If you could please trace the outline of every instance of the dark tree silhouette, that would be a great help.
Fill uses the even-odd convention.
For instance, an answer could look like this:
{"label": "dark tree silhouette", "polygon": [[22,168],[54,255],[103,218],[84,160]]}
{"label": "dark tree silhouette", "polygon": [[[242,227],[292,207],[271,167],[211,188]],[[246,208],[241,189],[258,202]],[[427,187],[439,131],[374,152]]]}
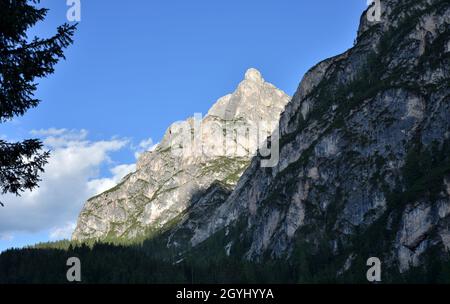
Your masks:
{"label": "dark tree silhouette", "polygon": [[[36,79],[48,76],[54,72],[54,66],[61,59],[65,59],[63,50],[73,43],[72,38],[77,25],[65,24],[57,28],[57,32],[53,37],[44,39],[36,37],[30,40],[26,32],[38,22],[44,20],[49,9],[37,8],[38,0],[0,0],[0,124],[8,121],[15,117],[24,115],[29,109],[37,106],[41,102],[33,96],[37,87]],[[43,144],[38,139],[30,139],[22,142],[10,143],[0,139],[0,190],[2,194],[10,193],[18,195],[27,189],[31,190],[38,186],[39,176],[43,171],[49,156],[49,152],[43,151]]]}

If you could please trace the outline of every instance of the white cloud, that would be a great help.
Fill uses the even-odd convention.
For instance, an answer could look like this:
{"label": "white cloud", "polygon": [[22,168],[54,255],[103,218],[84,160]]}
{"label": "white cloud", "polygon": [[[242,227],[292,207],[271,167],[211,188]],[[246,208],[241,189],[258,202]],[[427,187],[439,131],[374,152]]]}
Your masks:
{"label": "white cloud", "polygon": [[37,131],[40,133],[35,133],[35,135],[46,136],[44,143],[47,147],[56,148],[68,146],[78,146],[83,145],[89,143],[86,139],[88,135],[87,130],[78,130],[80,131],[73,130],[69,131],[65,129],[51,129],[48,131],[43,130]]}
{"label": "white cloud", "polygon": [[7,233],[4,233],[0,234],[0,241],[12,241],[14,238],[15,237],[11,234]]}
{"label": "white cloud", "polygon": [[67,133],[67,129],[63,129],[49,128],[51,129],[47,129],[33,130],[30,132],[32,135],[39,136],[53,136],[62,135],[65,133]]}
{"label": "white cloud", "polygon": [[46,136],[43,141],[46,147],[51,150],[51,157],[45,168],[45,173],[41,176],[42,180],[40,187],[32,192],[24,192],[21,198],[10,195],[2,196],[2,201],[6,206],[0,209],[0,235],[11,235],[15,232],[35,232],[53,229],[51,235],[52,239],[58,238],[73,227],[70,223],[75,223],[78,215],[85,201],[90,197],[107,187],[113,186],[125,175],[134,169],[133,165],[124,165],[116,166],[111,170],[112,178],[98,179],[101,166],[107,164],[111,165],[110,153],[124,149],[128,144],[128,140],[118,139],[113,139],[105,141],[90,141],[86,138],[88,134],[87,130],[76,131],[69,131],[65,129],[34,130],[33,134]]}
{"label": "white cloud", "polygon": [[139,159],[140,155],[145,152],[149,151],[153,151],[157,148],[158,144],[154,144],[152,138],[147,139],[143,140],[139,143],[138,147],[135,147],[135,151],[136,150],[134,155],[136,159]]}
{"label": "white cloud", "polygon": [[105,178],[95,179],[88,182],[88,186],[94,196],[102,193],[109,189],[110,189],[117,185],[124,177],[130,173],[134,172],[136,169],[135,163],[130,165],[119,165],[109,170],[114,175],[110,178]]}
{"label": "white cloud", "polygon": [[52,228],[49,236],[52,241],[64,239],[70,239],[72,234],[76,227],[76,223],[74,222],[69,222],[64,225],[64,226]]}

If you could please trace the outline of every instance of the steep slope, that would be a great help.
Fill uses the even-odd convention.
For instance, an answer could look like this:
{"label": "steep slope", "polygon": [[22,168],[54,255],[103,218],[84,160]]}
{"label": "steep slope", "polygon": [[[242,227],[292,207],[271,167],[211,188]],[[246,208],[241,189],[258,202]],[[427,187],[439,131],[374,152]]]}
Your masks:
{"label": "steep slope", "polygon": [[326,60],[311,69],[304,77],[297,92],[281,117],[280,163],[274,168],[260,167],[261,156],[255,157],[230,196],[208,215],[204,215],[205,222],[191,221],[188,216],[172,231],[172,239],[178,235],[191,247],[208,244],[212,239],[221,240],[223,249],[228,255],[241,254],[247,259],[258,261],[268,258],[285,258],[305,264],[309,271],[326,272],[327,278],[350,275],[356,266],[365,269],[367,258],[376,256],[394,273],[405,273],[413,266],[429,268],[431,263],[448,260],[450,245],[450,59],[450,6],[448,1],[382,0],[382,14],[380,22],[370,22],[366,11],[363,15],[355,46],[343,54]]}
{"label": "steep slope", "polygon": [[73,239],[78,241],[92,239],[110,240],[119,238],[130,239],[157,231],[184,211],[202,196],[217,181],[221,182],[227,189],[232,190],[258,148],[277,127],[280,114],[291,97],[265,81],[257,70],[250,68],[235,92],[218,100],[206,117],[196,117],[174,124],[169,128],[161,142],[154,151],[145,153],[140,158],[137,164],[137,171],[125,177],[119,185],[89,200],[85,205],[80,215]]}
{"label": "steep slope", "polygon": [[[343,54],[321,62],[306,74],[292,100],[281,115],[280,163],[272,168],[262,168],[260,154],[252,159],[249,166],[230,165],[225,163],[211,167],[209,178],[188,200],[169,200],[172,189],[163,182],[164,191],[156,192],[155,200],[144,199],[142,206],[170,211],[157,213],[151,226],[140,222],[132,234],[120,234],[128,237],[150,227],[161,233],[137,246],[124,247],[98,244],[91,249],[76,242],[59,244],[65,250],[55,250],[55,244],[41,245],[40,249],[11,250],[0,255],[0,282],[66,282],[61,269],[68,257],[79,256],[83,262],[83,276],[89,282],[119,282],[186,283],[195,282],[216,283],[267,283],[366,282],[367,258],[381,258],[383,282],[449,283],[450,272],[450,6],[447,0],[384,0],[382,4],[381,22],[368,22],[367,11],[363,14],[355,46]],[[165,149],[178,145],[178,128],[171,128],[156,152],[144,154],[136,172],[115,189],[89,201],[81,216],[75,239],[105,237],[115,227],[126,228],[130,222],[117,222],[111,214],[127,211],[125,218],[136,219],[140,205],[133,193],[143,194],[137,181],[141,175],[154,184],[154,178],[175,182],[173,166],[191,169],[181,156],[166,153]],[[235,125],[239,115],[260,115],[251,105],[241,112],[241,100],[248,87],[261,83],[259,73],[251,70],[237,92],[219,101],[204,120]],[[215,158],[192,158],[192,163],[203,167]],[[236,186],[225,177],[237,168],[233,180],[245,169]],[[191,181],[197,186],[201,178],[195,174]],[[157,228],[165,222],[164,230]]]}

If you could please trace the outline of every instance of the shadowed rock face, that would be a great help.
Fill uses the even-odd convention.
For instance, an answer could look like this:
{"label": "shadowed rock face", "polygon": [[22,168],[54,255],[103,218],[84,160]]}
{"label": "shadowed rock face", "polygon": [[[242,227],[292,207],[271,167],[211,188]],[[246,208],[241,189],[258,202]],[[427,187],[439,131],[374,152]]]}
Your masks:
{"label": "shadowed rock face", "polygon": [[[198,117],[175,123],[169,128],[161,142],[154,151],[145,153],[140,158],[137,164],[137,171],[127,176],[116,187],[87,201],[80,215],[77,227],[73,235],[73,240],[100,239],[104,240],[122,238],[131,239],[146,233],[157,230],[186,210],[196,198],[194,196],[207,190],[215,181],[219,181],[229,188],[233,188],[258,148],[266,139],[268,134],[274,131],[278,124],[280,114],[290,99],[288,95],[265,81],[259,71],[250,68],[236,91],[218,100],[204,118]],[[248,134],[258,126],[266,134],[257,138]]]}
{"label": "shadowed rock face", "polygon": [[[306,74],[292,100],[287,106],[280,120],[281,140],[280,163],[275,168],[265,169],[259,165],[261,158],[255,157],[230,196],[207,215],[204,223],[197,225],[186,217],[173,232],[190,226],[189,243],[194,247],[216,235],[225,238],[224,249],[228,254],[233,253],[233,241],[248,244],[245,257],[252,260],[260,260],[268,256],[274,258],[295,257],[299,243],[309,250],[306,255],[312,257],[318,254],[329,257],[333,264],[343,266],[335,273],[342,276],[353,267],[354,261],[365,261],[372,256],[377,256],[387,265],[402,272],[424,264],[426,254],[432,249],[443,259],[449,259],[450,235],[450,55],[450,10],[448,1],[387,0],[382,2],[382,20],[371,24],[364,12],[355,46],[343,54],[321,62]],[[259,79],[257,74],[248,77]],[[238,229],[237,234],[228,232]]]}
{"label": "shadowed rock face", "polygon": [[[362,17],[355,46],[342,54],[319,63],[305,75],[292,101],[287,104],[279,122],[281,135],[279,163],[273,168],[262,168],[260,155],[250,158],[243,156],[246,149],[255,151],[261,140],[243,149],[237,143],[234,147],[237,157],[225,157],[216,138],[220,131],[213,126],[233,125],[278,115],[288,99],[284,94],[264,82],[259,72],[250,69],[236,92],[219,100],[202,121],[209,127],[200,135],[213,144],[202,150],[220,157],[194,157],[176,156],[166,151],[178,137],[180,124],[173,125],[155,152],[145,154],[139,161],[138,170],[115,189],[89,201],[81,215],[74,238],[79,239],[115,235],[131,237],[148,227],[156,229],[171,219],[177,218],[172,228],[164,231],[168,246],[179,250],[181,257],[186,250],[200,249],[211,241],[223,253],[257,261],[272,258],[297,259],[300,254],[312,265],[318,256],[329,278],[344,276],[356,267],[364,267],[368,257],[380,257],[384,266],[402,274],[416,266],[427,266],[430,257],[444,261],[449,259],[450,237],[450,8],[447,0],[386,0],[382,2],[382,14],[380,22],[369,22],[365,11]],[[195,120],[189,120],[183,124],[195,125]]]}

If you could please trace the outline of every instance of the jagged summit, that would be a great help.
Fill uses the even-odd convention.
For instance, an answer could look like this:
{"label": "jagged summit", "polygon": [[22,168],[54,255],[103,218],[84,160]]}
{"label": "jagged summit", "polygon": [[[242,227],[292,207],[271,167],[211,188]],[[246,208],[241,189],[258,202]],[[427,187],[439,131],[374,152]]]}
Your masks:
{"label": "jagged summit", "polygon": [[[120,238],[132,238],[142,234],[147,230],[158,229],[179,215],[194,203],[195,199],[210,191],[215,192],[213,185],[216,181],[232,189],[248,165],[252,157],[266,137],[254,140],[247,138],[247,134],[238,131],[253,127],[255,122],[268,121],[263,130],[270,134],[278,124],[280,114],[290,99],[285,93],[263,80],[260,72],[255,69],[249,69],[245,75],[245,79],[241,82],[235,92],[219,99],[204,118],[195,117],[172,124],[156,149],[151,152],[143,153],[139,159],[136,172],[128,176],[116,187],[88,201],[80,214],[77,227],[73,235],[74,240]],[[191,134],[197,134],[194,141],[190,141]]]}
{"label": "jagged summit", "polygon": [[[69,255],[88,260],[94,268],[88,281],[127,282],[192,282],[194,268],[196,282],[223,283],[307,283],[348,283],[367,284],[371,271],[382,273],[382,283],[448,283],[450,276],[450,33],[450,4],[448,0],[382,0],[381,22],[371,22],[364,13],[356,45],[342,54],[325,60],[313,67],[304,77],[295,95],[284,110],[280,120],[279,164],[271,168],[261,168],[262,156],[255,156],[247,167],[248,158],[218,156],[200,160],[177,158],[168,152],[168,146],[161,144],[154,152],[144,154],[141,167],[122,184],[87,203],[81,215],[74,239],[99,238],[104,239],[113,236],[131,237],[147,228],[157,229],[166,220],[178,213],[165,228],[156,230],[151,239],[131,248],[99,246],[88,252],[83,248],[66,251],[53,250],[40,253],[31,249],[7,251],[0,256],[0,265],[6,265],[9,271],[0,272],[0,280],[5,282],[50,280],[52,268],[60,281],[60,265],[50,262],[56,259],[62,261]],[[278,91],[252,79],[249,74],[236,91],[219,100],[215,107],[255,102],[255,109],[264,108],[261,101],[267,99],[276,105]],[[242,117],[230,115],[228,120],[212,115],[205,117],[205,138],[209,144],[216,144],[224,126],[244,124],[251,118],[246,111]],[[116,268],[103,267],[106,260],[119,263]],[[108,271],[101,279],[95,269]],[[382,265],[369,266],[377,258]],[[266,111],[277,112],[270,105]],[[239,168],[248,168],[240,175]],[[187,202],[194,202],[183,211]]]}
{"label": "jagged summit", "polygon": [[254,68],[251,68],[247,70],[245,74],[245,80],[257,82],[264,82],[264,78],[262,76],[261,72]]}
{"label": "jagged summit", "polygon": [[[345,277],[355,280],[355,273],[359,273],[364,280],[367,269],[366,262],[369,257],[378,257],[383,263],[383,271],[401,282],[400,273],[405,274],[414,267],[422,267],[420,271],[412,271],[415,281],[418,274],[437,275],[434,271],[439,264],[448,267],[450,258],[450,124],[449,78],[450,5],[448,0],[382,0],[380,21],[369,21],[367,11],[363,15],[356,45],[342,54],[325,60],[313,67],[305,76],[292,100],[287,106],[280,119],[280,163],[269,171],[257,166],[261,158],[256,157],[227,199],[201,219],[186,219],[172,235],[171,241],[186,240],[186,228],[191,232],[186,243],[195,247],[207,239],[222,251],[252,260],[264,261],[268,257],[284,259],[289,256],[297,262],[300,255],[305,255],[298,265],[308,265],[317,270],[314,279],[324,276],[326,282]],[[206,206],[196,205],[199,211],[207,210]],[[221,247],[216,244],[215,240],[221,240]]]}
{"label": "jagged summit", "polygon": [[236,91],[221,98],[215,103],[208,113],[208,116],[215,116],[225,120],[245,119],[253,122],[273,120],[273,116],[270,109],[275,108],[281,112],[284,108],[286,104],[286,98],[287,94],[277,88],[272,84],[266,82],[259,71],[253,68],[246,70],[244,80],[240,82]]}

